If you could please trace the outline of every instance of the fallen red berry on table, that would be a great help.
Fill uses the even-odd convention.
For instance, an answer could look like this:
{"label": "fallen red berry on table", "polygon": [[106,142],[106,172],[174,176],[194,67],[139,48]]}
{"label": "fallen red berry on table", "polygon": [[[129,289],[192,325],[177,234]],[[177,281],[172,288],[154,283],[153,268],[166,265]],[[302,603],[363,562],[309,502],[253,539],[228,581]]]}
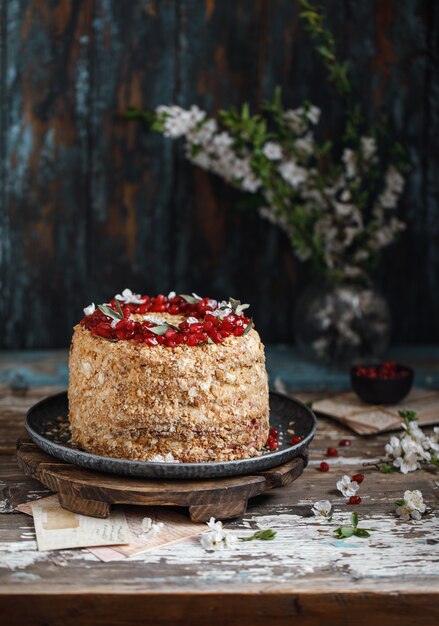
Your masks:
{"label": "fallen red berry on table", "polygon": [[360,484],[362,483],[365,477],[363,474],[359,473],[352,476],[352,480]]}
{"label": "fallen red berry on table", "polygon": [[338,456],[338,452],[336,448],[332,447],[328,447],[327,449],[326,456],[331,457],[336,457]]}
{"label": "fallen red berry on table", "polygon": [[292,436],[290,441],[291,445],[294,445],[298,443],[303,440],[303,437],[301,436]]}
{"label": "fallen red berry on table", "polygon": [[351,445],[351,441],[348,439],[343,439],[339,442],[339,446],[342,447],[349,447]]}
{"label": "fallen red berry on table", "polygon": [[359,496],[351,496],[348,501],[348,504],[354,505],[362,503],[361,502],[361,497]]}
{"label": "fallen red berry on table", "polygon": [[329,470],[329,465],[328,463],[323,461],[323,462],[320,463],[320,467],[319,468],[321,472],[328,472]]}

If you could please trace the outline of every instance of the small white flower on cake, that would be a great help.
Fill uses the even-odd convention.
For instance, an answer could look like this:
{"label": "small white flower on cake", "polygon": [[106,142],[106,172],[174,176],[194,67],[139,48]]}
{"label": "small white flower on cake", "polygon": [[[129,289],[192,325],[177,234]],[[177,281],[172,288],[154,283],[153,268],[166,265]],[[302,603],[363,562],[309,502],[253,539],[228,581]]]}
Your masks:
{"label": "small white flower on cake", "polygon": [[126,304],[143,304],[145,300],[143,298],[142,299],[140,294],[135,294],[129,289],[124,289],[122,293],[123,294],[117,294],[115,297],[116,299],[125,303]]}
{"label": "small white flower on cake", "polygon": [[420,520],[427,508],[424,502],[422,493],[418,490],[405,490],[403,499],[401,499],[396,501],[396,514],[404,521],[408,521],[411,519]]}
{"label": "small white flower on cake", "polygon": [[190,324],[198,323],[200,321],[197,318],[193,317],[188,317],[186,320],[187,323]]}
{"label": "small white flower on cake", "polygon": [[165,321],[164,319],[157,316],[149,315],[144,315],[143,318],[144,320],[156,325],[163,325]]}
{"label": "small white flower on cake", "polygon": [[176,292],[174,291],[172,291],[168,293],[167,297],[168,299],[172,299],[172,298],[176,297]]}
{"label": "small white flower on cake", "polygon": [[316,501],[313,505],[311,510],[314,515],[317,519],[329,519],[332,506],[328,500],[322,500],[320,501]]}
{"label": "small white flower on cake", "polygon": [[359,484],[355,481],[352,481],[348,475],[344,475],[341,480],[336,483],[337,488],[343,496],[348,497],[355,495],[359,488]]}
{"label": "small white flower on cake", "polygon": [[95,312],[96,308],[95,304],[93,303],[91,303],[91,304],[84,308],[83,310],[85,315],[91,315]]}

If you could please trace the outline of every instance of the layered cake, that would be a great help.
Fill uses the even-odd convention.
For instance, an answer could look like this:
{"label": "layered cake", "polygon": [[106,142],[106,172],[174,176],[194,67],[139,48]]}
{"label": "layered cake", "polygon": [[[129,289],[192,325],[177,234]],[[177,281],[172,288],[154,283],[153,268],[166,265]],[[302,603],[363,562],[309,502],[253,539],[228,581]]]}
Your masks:
{"label": "layered cake", "polygon": [[263,345],[251,319],[245,313],[248,306],[233,299],[221,302],[193,295],[143,296],[126,289],[108,303],[96,306],[92,304],[84,309],[84,317],[75,328],[70,351],[69,417],[73,439],[84,450],[101,455],[146,461],[187,462],[223,461],[247,458],[261,454],[269,434],[268,386]]}

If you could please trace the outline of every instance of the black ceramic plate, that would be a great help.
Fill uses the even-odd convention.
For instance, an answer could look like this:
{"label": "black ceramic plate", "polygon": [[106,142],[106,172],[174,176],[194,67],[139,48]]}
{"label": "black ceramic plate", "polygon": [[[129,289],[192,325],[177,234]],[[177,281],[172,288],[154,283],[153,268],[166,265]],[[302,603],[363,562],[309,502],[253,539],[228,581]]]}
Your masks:
{"label": "black ceramic plate", "polygon": [[[25,425],[30,438],[45,452],[59,459],[86,468],[98,471],[122,475],[166,479],[179,479],[183,480],[225,477],[244,475],[262,471],[282,464],[300,455],[308,447],[314,436],[316,425],[316,419],[312,411],[299,401],[270,391],[270,425],[279,431],[279,449],[274,452],[266,452],[262,456],[226,462],[188,463],[171,463],[135,461],[95,455],[73,447],[69,444],[70,434],[68,427],[68,401],[66,391],[46,398],[33,406],[27,413]],[[292,429],[304,439],[294,446],[288,445],[292,435],[286,432]]]}

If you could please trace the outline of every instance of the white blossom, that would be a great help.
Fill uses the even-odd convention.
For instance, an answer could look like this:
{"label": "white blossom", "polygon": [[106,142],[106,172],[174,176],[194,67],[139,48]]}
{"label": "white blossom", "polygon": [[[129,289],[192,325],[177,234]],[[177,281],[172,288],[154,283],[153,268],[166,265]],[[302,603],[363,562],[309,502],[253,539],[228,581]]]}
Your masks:
{"label": "white blossom", "polygon": [[314,150],[314,142],[313,133],[309,132],[301,138],[296,139],[294,145],[296,149],[306,155],[311,155]]}
{"label": "white blossom", "polygon": [[204,121],[188,131],[187,136],[187,140],[190,145],[201,146],[205,149],[210,149],[215,137],[215,133],[217,133],[218,127],[216,120],[212,119],[209,119]]}
{"label": "white blossom", "polygon": [[348,497],[355,495],[359,488],[359,484],[355,481],[352,481],[348,475],[344,475],[341,480],[336,483],[337,488],[343,496]]}
{"label": "white blossom", "polygon": [[279,171],[282,176],[286,182],[294,188],[296,188],[301,184],[306,181],[307,177],[307,173],[305,169],[297,165],[297,163],[292,160],[290,160],[282,163],[279,167]]}
{"label": "white blossom", "polygon": [[276,142],[268,141],[264,146],[262,150],[263,154],[270,160],[278,160],[282,158],[282,150],[279,144],[275,143]]}
{"label": "white blossom", "polygon": [[410,519],[419,520],[425,512],[426,508],[421,491],[417,490],[405,490],[403,500],[397,502],[396,513],[403,521],[409,521]]}
{"label": "white blossom", "polygon": [[389,443],[385,445],[386,460],[391,462],[394,467],[398,468],[401,473],[406,474],[421,468],[421,463],[431,461],[432,457],[431,452],[435,453],[434,447],[436,443],[434,438],[426,437],[422,430],[415,421],[401,424],[405,432],[398,437],[394,436],[391,437]]}
{"label": "white blossom", "polygon": [[141,298],[141,294],[135,294],[129,289],[124,289],[122,294],[117,294],[114,298],[127,304],[144,304],[145,299]]}
{"label": "white blossom", "polygon": [[257,191],[261,185],[261,182],[253,173],[248,175],[241,180],[241,187],[246,191],[253,193]]}
{"label": "white blossom", "polygon": [[317,519],[327,519],[330,515],[331,510],[332,506],[329,500],[322,500],[320,501],[316,501],[313,505],[311,510],[314,515]]}
{"label": "white blossom", "polygon": [[168,299],[172,299],[172,298],[176,297],[176,292],[174,291],[170,291],[167,296]]}
{"label": "white blossom", "polygon": [[357,172],[357,165],[355,152],[353,150],[346,148],[343,152],[342,157],[345,167],[346,174],[347,178],[352,178],[356,176]]}
{"label": "white blossom", "polygon": [[376,152],[376,143],[375,138],[365,136],[361,138],[361,148],[363,156],[366,161],[370,161]]}
{"label": "white blossom", "polygon": [[91,315],[95,312],[96,308],[95,304],[93,303],[89,304],[91,305],[86,306],[83,310],[85,315]]}
{"label": "white blossom", "polygon": [[212,516],[207,524],[210,530],[211,531],[201,536],[201,544],[204,549],[208,551],[219,551],[233,546],[239,540],[231,533],[230,533],[225,530],[221,521],[216,521]]}
{"label": "white blossom", "polygon": [[297,134],[299,135],[303,133],[307,130],[308,124],[308,120],[304,116],[304,111],[303,107],[299,107],[301,108],[286,110],[284,113],[284,120],[289,127]]}
{"label": "white blossom", "polygon": [[163,123],[165,136],[173,138],[177,138],[185,135],[202,121],[206,117],[206,113],[194,105],[188,110],[186,110],[178,106],[173,105],[171,106],[160,106],[156,108],[156,112]]}
{"label": "white blossom", "polygon": [[164,522],[154,522],[150,517],[145,517],[142,521],[141,526],[141,530],[142,534],[154,535],[158,533],[164,526]]}
{"label": "white blossom", "polygon": [[185,321],[189,324],[199,323],[198,322],[200,321],[196,318],[191,316],[187,318],[186,319]]}
{"label": "white blossom", "polygon": [[148,315],[144,315],[143,318],[143,320],[151,323],[157,325],[163,325],[165,321],[164,318],[158,317],[160,316]]}
{"label": "white blossom", "polygon": [[320,118],[321,112],[321,111],[317,106],[311,105],[305,110],[305,114],[307,118],[311,123],[315,125],[318,124]]}

